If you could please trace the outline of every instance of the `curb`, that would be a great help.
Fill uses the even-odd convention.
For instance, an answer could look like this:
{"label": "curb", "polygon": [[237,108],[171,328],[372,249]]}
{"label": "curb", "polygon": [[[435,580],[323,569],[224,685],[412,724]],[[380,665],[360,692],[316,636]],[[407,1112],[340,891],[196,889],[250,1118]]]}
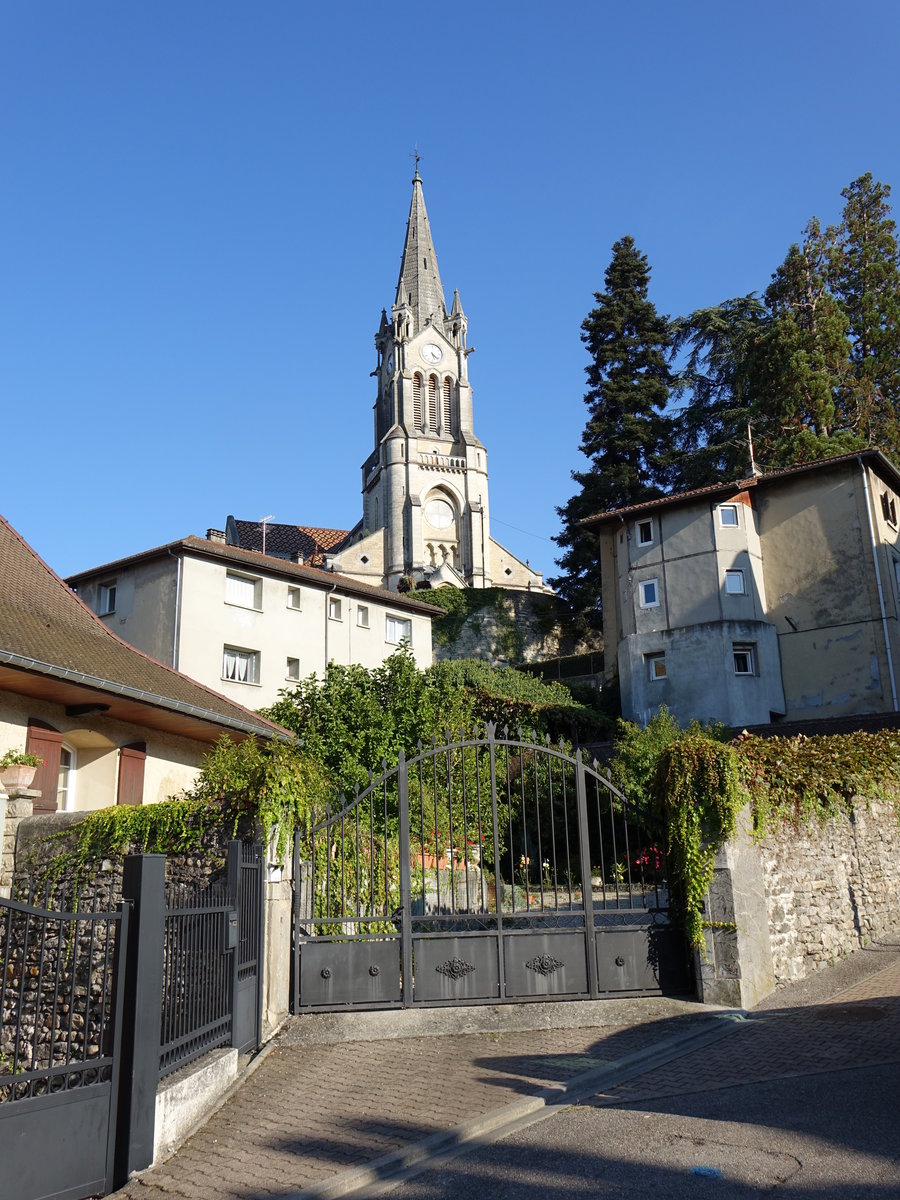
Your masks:
{"label": "curb", "polygon": [[621,1084],[730,1034],[743,1024],[747,1014],[742,1010],[730,1010],[714,1015],[707,1027],[671,1037],[654,1046],[625,1057],[613,1065],[596,1068],[580,1073],[564,1083],[545,1088],[531,1097],[499,1107],[450,1129],[433,1134],[413,1144],[375,1159],[365,1166],[351,1169],[299,1191],[283,1194],[279,1200],[335,1200],[366,1188],[394,1185],[407,1173],[440,1157],[452,1157],[474,1142],[495,1140],[516,1128],[541,1120],[600,1091]]}

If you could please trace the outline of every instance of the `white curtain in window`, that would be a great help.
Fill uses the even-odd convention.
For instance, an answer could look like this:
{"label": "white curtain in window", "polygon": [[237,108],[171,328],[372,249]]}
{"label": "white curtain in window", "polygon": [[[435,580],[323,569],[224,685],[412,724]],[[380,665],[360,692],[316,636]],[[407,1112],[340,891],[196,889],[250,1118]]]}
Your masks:
{"label": "white curtain in window", "polygon": [[407,641],[411,640],[411,621],[388,616],[386,619],[386,640],[390,643],[398,643],[405,638]]}

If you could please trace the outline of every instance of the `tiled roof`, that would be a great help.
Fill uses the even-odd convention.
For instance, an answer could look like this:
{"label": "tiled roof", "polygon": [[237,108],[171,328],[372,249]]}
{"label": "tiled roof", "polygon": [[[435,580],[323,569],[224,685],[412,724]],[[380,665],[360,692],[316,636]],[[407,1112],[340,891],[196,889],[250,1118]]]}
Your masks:
{"label": "tiled roof", "polygon": [[586,525],[602,523],[638,513],[680,504],[708,495],[739,493],[757,487],[776,483],[786,478],[828,469],[838,465],[864,460],[881,474],[891,479],[895,488],[900,490],[900,471],[881,451],[871,448],[860,452],[841,455],[733,481],[719,482],[685,492],[665,495],[642,503],[594,514],[583,519],[580,523]]}
{"label": "tiled roof", "polygon": [[191,535],[183,539],[70,576],[66,582],[72,586],[78,586],[85,580],[113,574],[134,564],[171,553],[188,552],[230,563],[255,572],[267,572],[330,591],[335,586],[346,594],[367,597],[391,607],[418,612],[431,617],[444,614],[444,610],[383,588],[361,582],[341,574],[291,562],[277,557]]}
{"label": "tiled roof", "polygon": [[287,733],[278,726],[161,663],[119,639],[40,558],[5,519],[0,518],[0,661],[9,667],[128,698],[130,705],[170,710],[215,725],[267,737]]}
{"label": "tiled roof", "polygon": [[[273,556],[293,558],[299,555],[305,563],[314,566],[324,565],[324,552],[333,551],[345,541],[351,531],[328,528],[266,523],[266,553]],[[234,519],[233,525],[238,535],[238,545],[242,548],[262,552],[262,523]]]}

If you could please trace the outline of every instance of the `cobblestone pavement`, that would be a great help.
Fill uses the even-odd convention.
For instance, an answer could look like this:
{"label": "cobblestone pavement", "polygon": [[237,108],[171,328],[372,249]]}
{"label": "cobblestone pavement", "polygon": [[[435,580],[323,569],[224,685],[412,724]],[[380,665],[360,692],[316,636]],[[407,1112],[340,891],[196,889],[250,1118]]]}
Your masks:
{"label": "cobblestone pavement", "polygon": [[[716,1017],[672,1016],[629,1028],[550,1029],[293,1047],[285,1036],[226,1104],[167,1162],[135,1179],[117,1194],[118,1200],[258,1200],[285,1197],[521,1100],[593,1070],[655,1048],[663,1056],[681,1035],[709,1028]],[[830,998],[804,996],[798,1005],[754,1013],[722,1039],[697,1050],[673,1049],[670,1061],[579,1103],[605,1107],[631,1105],[636,1101],[850,1068],[900,1063],[900,959]]]}

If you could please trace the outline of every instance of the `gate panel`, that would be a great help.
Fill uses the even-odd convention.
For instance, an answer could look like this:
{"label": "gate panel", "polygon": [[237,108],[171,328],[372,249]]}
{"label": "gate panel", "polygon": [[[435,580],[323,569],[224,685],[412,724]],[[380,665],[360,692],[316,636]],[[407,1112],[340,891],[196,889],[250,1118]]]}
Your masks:
{"label": "gate panel", "polygon": [[372,780],[369,786],[296,840],[294,880],[294,1009],[483,1003],[588,997],[621,992],[684,990],[686,957],[682,938],[669,927],[665,856],[660,831],[646,808],[628,801],[600,771],[563,746],[498,732],[489,724],[484,734],[424,748]]}
{"label": "gate panel", "polygon": [[49,910],[11,900],[0,900],[0,959],[4,967],[0,983],[0,1172],[3,1200],[76,1200],[112,1189],[121,1034],[122,992],[128,924],[127,907],[116,912]]}
{"label": "gate panel", "polygon": [[262,958],[264,942],[264,867],[263,848],[259,843],[247,844],[233,842],[230,847],[229,875],[237,875],[237,908],[238,934],[234,965],[235,971],[233,990],[232,1046],[237,1047],[240,1053],[255,1051],[261,1043],[262,999]]}
{"label": "gate panel", "polygon": [[328,1007],[355,1004],[367,1006],[388,1006],[401,1003],[400,940],[395,938],[387,940],[334,940],[322,939],[304,943],[299,954],[299,992],[304,1007]]}
{"label": "gate panel", "polygon": [[508,998],[542,997],[549,998],[559,995],[586,997],[589,993],[585,939],[584,932],[565,932],[556,930],[548,933],[510,933],[504,935],[505,972]]}
{"label": "gate panel", "polygon": [[413,938],[415,981],[414,999],[420,1003],[460,1003],[476,1000],[498,1000],[500,996],[498,953],[498,939],[494,936],[475,935],[467,937],[440,936]]}

